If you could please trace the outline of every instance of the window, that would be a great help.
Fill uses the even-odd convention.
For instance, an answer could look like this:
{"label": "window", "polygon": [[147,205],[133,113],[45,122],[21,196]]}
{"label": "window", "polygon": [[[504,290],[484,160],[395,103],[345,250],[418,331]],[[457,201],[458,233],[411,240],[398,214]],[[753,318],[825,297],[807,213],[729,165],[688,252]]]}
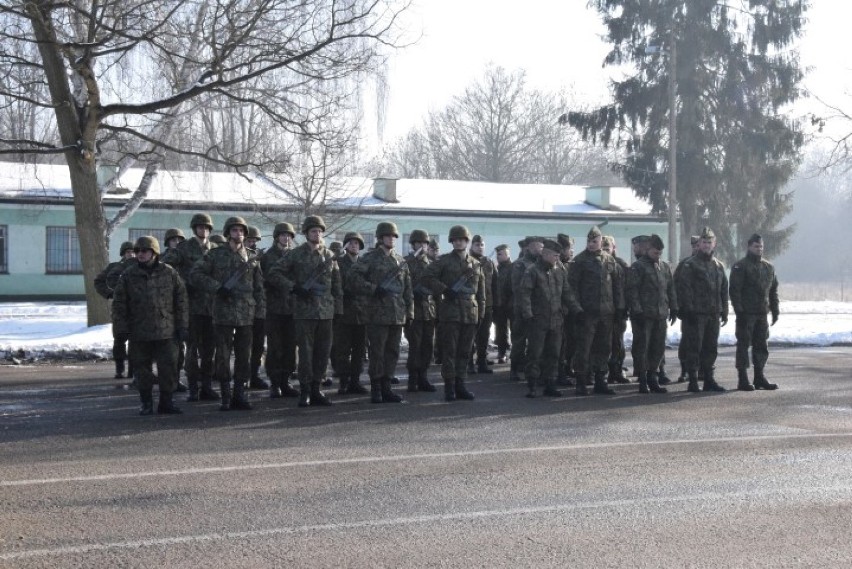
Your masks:
{"label": "window", "polygon": [[7,226],[3,225],[0,225],[0,273],[8,273],[8,251],[7,230]]}
{"label": "window", "polygon": [[82,274],[82,268],[79,242],[76,227],[46,227],[46,233],[47,254],[46,259],[46,274]]}
{"label": "window", "polygon": [[131,228],[129,231],[129,241],[133,243],[140,237],[149,235],[155,237],[159,242],[162,250],[166,248],[165,237],[166,229],[141,229]]}

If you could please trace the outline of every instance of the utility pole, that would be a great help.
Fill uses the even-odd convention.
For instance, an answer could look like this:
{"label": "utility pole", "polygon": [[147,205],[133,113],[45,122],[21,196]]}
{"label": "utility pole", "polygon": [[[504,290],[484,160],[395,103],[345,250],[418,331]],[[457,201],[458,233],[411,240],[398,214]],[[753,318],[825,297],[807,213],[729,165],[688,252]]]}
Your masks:
{"label": "utility pole", "polygon": [[673,265],[679,260],[677,252],[679,240],[677,228],[677,122],[676,80],[677,60],[677,46],[674,29],[671,30],[671,43],[669,53],[669,75],[668,94],[669,116],[669,134],[670,140],[669,147],[668,198],[667,202],[668,216],[668,238],[669,260]]}

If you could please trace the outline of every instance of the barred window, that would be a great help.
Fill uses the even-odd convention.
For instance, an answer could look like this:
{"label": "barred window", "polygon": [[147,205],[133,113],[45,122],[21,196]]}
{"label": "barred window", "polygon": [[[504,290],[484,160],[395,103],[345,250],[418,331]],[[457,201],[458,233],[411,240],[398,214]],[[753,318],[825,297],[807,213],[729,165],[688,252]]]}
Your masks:
{"label": "barred window", "polygon": [[80,247],[76,227],[46,227],[46,274],[82,274]]}
{"label": "barred window", "polygon": [[166,229],[157,229],[131,228],[129,231],[129,241],[135,243],[138,238],[144,236],[152,236],[156,238],[160,244],[162,249],[166,248],[165,237]]}
{"label": "barred window", "polygon": [[0,273],[8,273],[8,254],[7,225],[0,225]]}

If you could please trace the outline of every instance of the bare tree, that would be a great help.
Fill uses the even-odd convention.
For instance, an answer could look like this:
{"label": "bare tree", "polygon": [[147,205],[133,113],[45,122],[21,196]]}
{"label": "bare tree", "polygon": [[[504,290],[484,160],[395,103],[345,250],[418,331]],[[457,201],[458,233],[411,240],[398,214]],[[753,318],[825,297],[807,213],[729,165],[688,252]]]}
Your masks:
{"label": "bare tree", "polygon": [[[109,321],[106,306],[93,291],[93,278],[107,261],[107,236],[143,201],[149,184],[168,155],[183,155],[202,163],[243,171],[287,162],[286,143],[280,153],[250,153],[257,131],[245,131],[235,116],[226,132],[218,131],[217,141],[239,133],[241,145],[209,144],[210,137],[201,137],[189,146],[175,144],[175,136],[201,110],[213,105],[263,115],[267,126],[279,132],[321,139],[324,133],[316,127],[339,106],[347,106],[350,93],[339,89],[349,76],[368,72],[382,60],[382,48],[394,44],[396,18],[406,6],[389,0],[303,0],[297,3],[280,0],[75,0],[58,3],[50,0],[0,1],[0,107],[15,104],[30,107],[46,127],[30,130],[26,137],[1,135],[0,155],[47,154],[63,156],[69,167],[88,303],[89,325]],[[102,158],[118,165],[119,174],[139,161],[147,168],[145,180],[117,216],[107,221],[100,199],[107,186],[98,187],[96,166]],[[206,127],[215,132],[222,124],[208,123]],[[252,127],[264,123],[250,120]]]}

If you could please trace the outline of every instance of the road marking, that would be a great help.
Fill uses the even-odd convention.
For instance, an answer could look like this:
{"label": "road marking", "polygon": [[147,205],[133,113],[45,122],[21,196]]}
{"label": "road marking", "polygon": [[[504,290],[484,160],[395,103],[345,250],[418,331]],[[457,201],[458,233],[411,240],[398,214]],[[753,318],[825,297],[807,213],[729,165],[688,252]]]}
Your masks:
{"label": "road marking", "polygon": [[0,553],[0,560],[9,561],[41,557],[85,554],[102,551],[178,545],[203,542],[220,542],[226,540],[240,540],[293,534],[366,528],[377,528],[450,521],[470,521],[482,519],[541,514],[553,514],[594,509],[644,507],[649,504],[659,504],[710,501],[717,503],[723,502],[730,504],[732,498],[750,499],[780,495],[787,506],[796,498],[803,499],[813,494],[822,495],[828,493],[835,499],[845,493],[848,501],[852,488],[845,484],[822,487],[760,489],[737,492],[712,492],[662,497],[640,498],[513,508],[390,518],[273,528],[235,532],[225,532],[101,543],[96,543],[4,553]]}
{"label": "road marking", "polygon": [[338,465],[399,462],[415,460],[425,460],[550,452],[561,452],[579,450],[645,446],[682,445],[716,443],[734,443],[802,439],[852,438],[852,433],[803,433],[799,434],[765,435],[650,441],[611,442],[512,448],[382,456],[368,456],[347,458],[249,464],[168,470],[65,477],[0,481],[0,487],[15,487],[84,482],[147,478],[152,477],[180,476],[241,471],[248,471]]}

